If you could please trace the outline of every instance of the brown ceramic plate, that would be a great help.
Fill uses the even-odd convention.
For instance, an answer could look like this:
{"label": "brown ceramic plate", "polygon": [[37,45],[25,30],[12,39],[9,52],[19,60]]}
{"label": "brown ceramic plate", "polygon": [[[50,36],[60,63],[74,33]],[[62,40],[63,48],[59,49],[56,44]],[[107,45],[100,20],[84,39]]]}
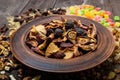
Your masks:
{"label": "brown ceramic plate", "polygon": [[[106,60],[112,53],[114,49],[114,40],[112,35],[111,32],[104,27],[100,24],[96,22],[95,21],[80,17],[75,16],[58,15],[54,15],[52,16],[42,17],[24,25],[19,29],[17,31],[13,36],[11,40],[11,49],[15,57],[21,62],[26,65],[35,69],[42,70],[42,71],[55,72],[62,73],[69,72],[73,72],[85,70],[90,68],[94,67],[99,64]],[[82,23],[87,25],[91,23],[93,23],[95,24],[97,29],[98,47],[95,51],[78,57],[66,60],[61,59],[57,59],[47,58],[39,55],[30,50],[25,43],[26,38],[32,26],[33,25],[37,25],[42,24],[48,22],[49,22],[54,19],[61,19],[61,16],[64,18],[68,19],[72,19],[81,20]]]}

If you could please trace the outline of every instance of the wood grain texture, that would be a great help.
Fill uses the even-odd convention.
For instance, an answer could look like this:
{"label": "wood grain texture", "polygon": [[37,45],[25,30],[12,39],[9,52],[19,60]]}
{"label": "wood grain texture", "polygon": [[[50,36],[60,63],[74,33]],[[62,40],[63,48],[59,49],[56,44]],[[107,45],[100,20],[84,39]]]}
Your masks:
{"label": "wood grain texture", "polygon": [[7,21],[6,22],[6,17],[9,15],[18,15],[24,7],[28,2],[30,0],[0,0],[0,18],[1,22],[0,20],[0,25],[2,25],[6,23]]}
{"label": "wood grain texture", "polygon": [[117,15],[120,16],[120,6],[119,8],[120,4],[120,0],[108,0],[111,2],[109,4],[111,5],[112,13],[113,15]]}
{"label": "wood grain texture", "polygon": [[30,0],[29,2],[23,10],[22,12],[26,11],[28,9],[32,8],[36,8],[39,9],[37,8],[41,9],[45,9],[54,8],[55,3],[56,5],[56,0]]}
{"label": "wood grain texture", "polygon": [[83,0],[57,0],[55,6],[53,7],[57,8],[64,7],[68,7],[72,5],[79,5],[83,3]]}

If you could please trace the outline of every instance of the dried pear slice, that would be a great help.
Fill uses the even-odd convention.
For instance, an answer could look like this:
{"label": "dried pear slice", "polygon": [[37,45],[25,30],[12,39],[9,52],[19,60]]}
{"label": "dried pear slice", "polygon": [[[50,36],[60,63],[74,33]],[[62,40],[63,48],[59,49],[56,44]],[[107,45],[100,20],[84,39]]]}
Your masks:
{"label": "dried pear slice", "polygon": [[87,38],[79,37],[77,39],[78,44],[85,44],[89,42],[90,40],[90,38],[85,37]]}
{"label": "dried pear slice", "polygon": [[73,55],[73,51],[70,51],[68,50],[64,52],[65,56],[64,59],[68,59],[72,58],[74,54]]}
{"label": "dried pear slice", "polygon": [[53,42],[51,43],[50,43],[46,50],[45,55],[47,57],[54,53],[58,52],[59,50],[59,49]]}
{"label": "dried pear slice", "polygon": [[86,51],[91,51],[89,50],[93,51],[97,48],[97,44],[92,43],[88,45],[83,45],[79,44],[79,47]]}
{"label": "dried pear slice", "polygon": [[79,52],[78,47],[79,46],[75,46],[73,47],[74,49],[74,56],[76,57],[81,55],[82,53]]}
{"label": "dried pear slice", "polygon": [[46,35],[46,33],[47,33],[44,25],[38,25],[35,27],[37,31],[42,33]]}
{"label": "dried pear slice", "polygon": [[76,42],[77,32],[73,30],[72,30],[67,33],[67,37],[74,45]]}
{"label": "dried pear slice", "polygon": [[30,39],[32,40],[26,41],[26,45],[27,44],[31,46],[37,47],[38,46],[38,42],[34,39]]}
{"label": "dried pear slice", "polygon": [[31,31],[30,29],[29,38],[32,39],[36,39],[36,36],[37,32],[35,26],[36,25],[33,25]]}
{"label": "dried pear slice", "polygon": [[37,47],[41,50],[44,48],[45,48],[46,44],[46,39],[45,41]]}
{"label": "dried pear slice", "polygon": [[89,28],[87,32],[88,37],[92,38],[96,38],[95,37],[97,33],[97,32],[96,28],[94,24],[90,24]]}

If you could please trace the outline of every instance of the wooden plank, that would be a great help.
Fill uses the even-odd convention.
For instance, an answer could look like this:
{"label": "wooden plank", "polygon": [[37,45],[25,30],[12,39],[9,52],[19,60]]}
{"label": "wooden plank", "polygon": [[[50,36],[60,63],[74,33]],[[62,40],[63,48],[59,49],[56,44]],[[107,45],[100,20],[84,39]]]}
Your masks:
{"label": "wooden plank", "polygon": [[6,22],[6,17],[9,15],[15,15],[19,14],[24,7],[28,2],[30,0],[0,0],[0,18],[1,22],[0,20],[0,26],[6,23],[7,21]]}
{"label": "wooden plank", "polygon": [[83,0],[57,0],[55,6],[55,8],[66,7],[68,7],[72,5],[79,5],[83,3]]}
{"label": "wooden plank", "polygon": [[120,7],[119,9],[120,4],[120,0],[110,0],[110,3],[109,3],[112,7],[112,11],[113,15],[117,15],[120,16]]}
{"label": "wooden plank", "polygon": [[[112,8],[110,4],[109,5],[110,1],[108,0],[94,0],[96,1],[90,0],[57,0],[55,7],[57,8],[58,7],[68,7],[72,5],[92,5],[96,7],[101,7],[102,9],[112,11],[112,9],[110,8]],[[114,2],[115,2],[115,1],[114,0]]]}
{"label": "wooden plank", "polygon": [[22,12],[24,12],[28,9],[33,8],[40,9],[44,9],[53,8],[56,2],[56,0],[30,0],[29,2],[23,10]]}

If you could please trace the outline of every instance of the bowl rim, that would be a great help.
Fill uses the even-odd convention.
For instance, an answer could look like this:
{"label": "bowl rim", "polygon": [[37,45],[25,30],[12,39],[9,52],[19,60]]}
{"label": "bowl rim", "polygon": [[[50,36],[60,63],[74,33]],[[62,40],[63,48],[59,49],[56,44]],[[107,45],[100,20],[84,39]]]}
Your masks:
{"label": "bowl rim", "polygon": [[[10,43],[10,47],[12,52],[16,59],[17,59],[22,63],[28,66],[38,70],[50,72],[65,73],[71,72],[75,72],[84,70],[89,69],[98,65],[104,61],[111,55],[113,51],[115,46],[114,44],[114,40],[112,35],[110,31],[100,24],[90,19],[85,18],[76,16],[64,15],[49,15],[51,16],[42,17],[34,20],[20,27],[14,34],[11,39]],[[42,56],[38,56],[38,54],[34,54],[34,52],[29,50],[28,48],[24,42],[28,33],[32,26],[33,25],[38,25],[44,23],[53,19],[61,19],[61,17],[68,19],[74,19],[81,20],[81,22],[90,23],[94,23],[97,29],[98,36],[99,40],[99,45],[97,49],[93,52],[89,53],[79,57],[77,57],[70,59],[64,60],[63,58],[62,60],[60,59],[46,58]],[[98,49],[100,48],[101,50]],[[26,34],[23,34],[24,33]]]}

